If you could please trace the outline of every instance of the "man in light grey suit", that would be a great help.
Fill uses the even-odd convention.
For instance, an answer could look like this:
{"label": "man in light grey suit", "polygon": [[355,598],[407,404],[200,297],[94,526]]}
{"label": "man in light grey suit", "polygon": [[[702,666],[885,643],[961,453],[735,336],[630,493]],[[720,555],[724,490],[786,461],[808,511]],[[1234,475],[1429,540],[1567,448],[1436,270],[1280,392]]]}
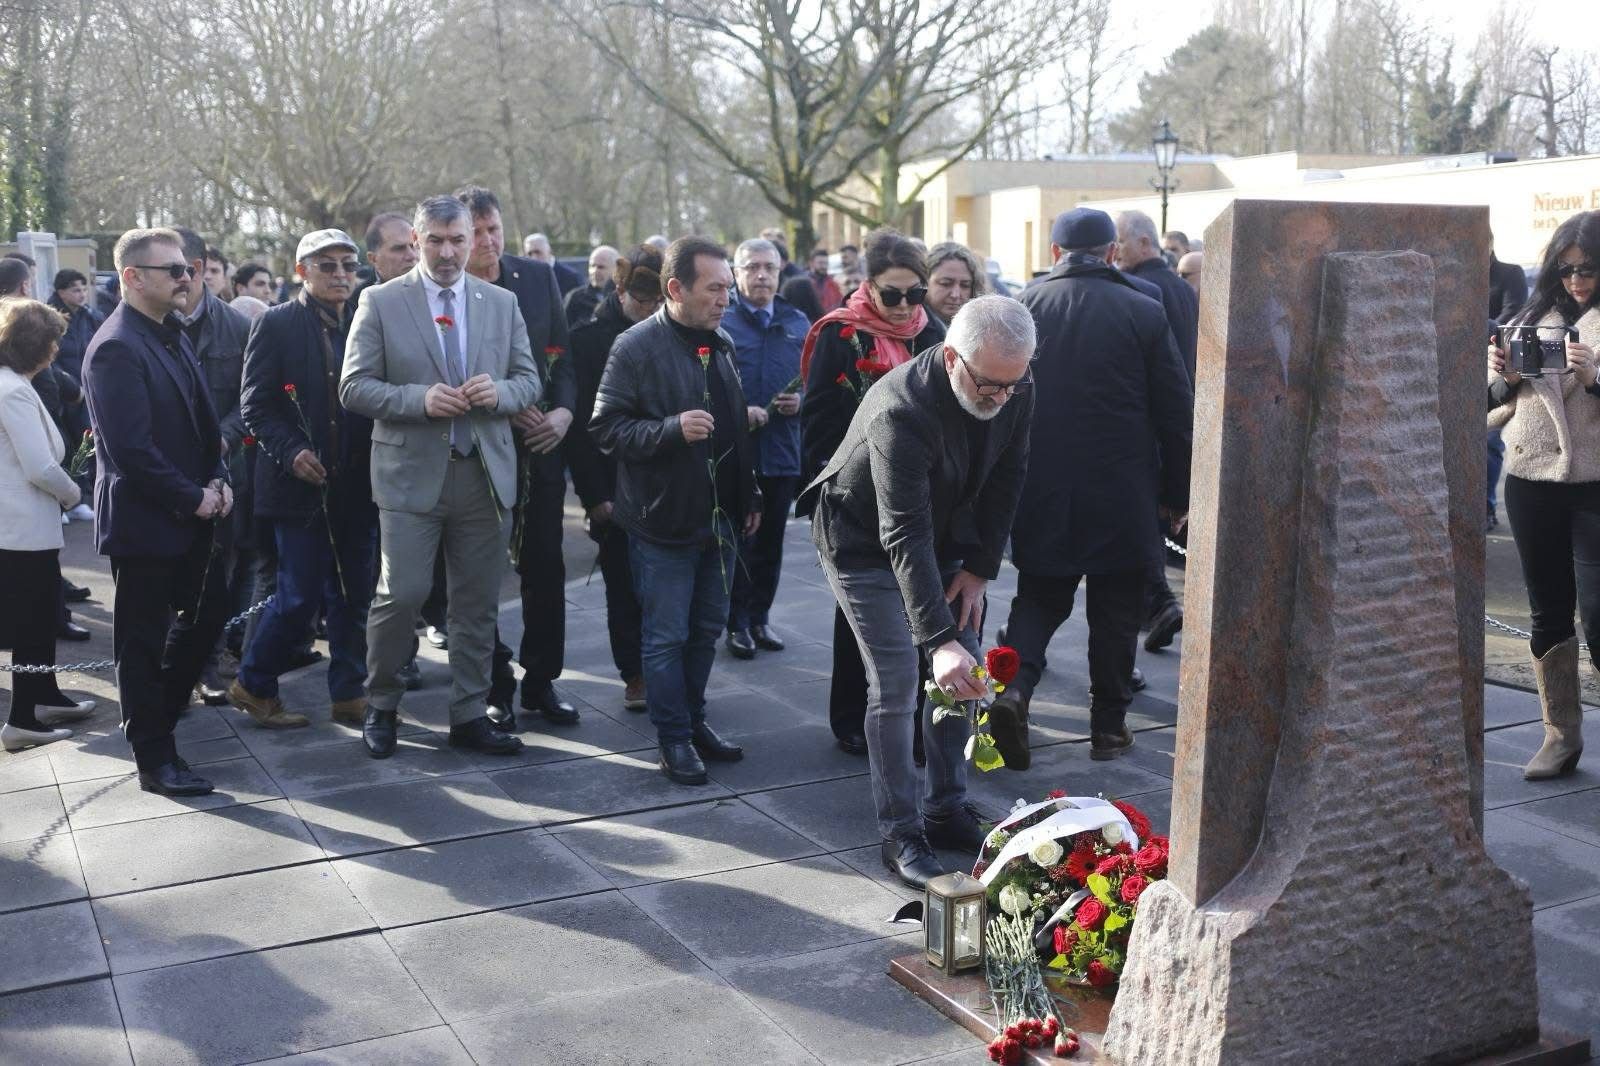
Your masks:
{"label": "man in light grey suit", "polygon": [[464,273],[473,238],[467,207],[453,197],[437,196],[420,203],[414,221],[423,259],[411,272],[366,291],[355,315],[339,390],[340,401],[350,411],[373,418],[371,480],[380,519],[381,571],[368,622],[368,708],[362,737],[373,758],[385,758],[395,750],[397,708],[405,686],[397,674],[411,654],[415,620],[430,590],[434,559],[442,541],[448,575],[450,663],[453,680],[449,743],[493,754],[514,754],[521,740],[495,729],[486,716],[499,587],[507,560],[509,514],[516,497],[516,459],[509,419],[538,401],[542,386],[515,296]]}

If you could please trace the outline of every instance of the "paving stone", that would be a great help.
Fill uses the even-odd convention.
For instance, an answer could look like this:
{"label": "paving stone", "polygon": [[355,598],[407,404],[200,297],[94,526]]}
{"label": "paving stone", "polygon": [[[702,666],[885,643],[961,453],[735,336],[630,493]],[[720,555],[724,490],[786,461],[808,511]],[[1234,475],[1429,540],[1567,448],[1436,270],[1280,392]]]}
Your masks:
{"label": "paving stone", "polygon": [[[50,757],[58,781],[63,785],[132,774],[136,769],[130,748],[124,736],[119,731],[108,734],[86,734],[51,746]],[[246,756],[250,753],[230,731],[225,736],[178,744],[180,752],[191,765],[198,766]]]}
{"label": "paving stone", "polygon": [[0,911],[18,910],[45,904],[66,902],[85,898],[86,891],[77,852],[70,832],[0,845]]}
{"label": "paving stone", "polygon": [[712,779],[736,791],[762,789],[862,775],[868,770],[865,759],[842,752],[826,724],[804,724],[785,729],[742,736],[738,738],[745,751],[745,757],[736,763],[707,762],[707,770]]}
{"label": "paving stone", "polygon": [[0,944],[5,945],[5,963],[0,968],[0,994],[48,984],[104,975],[109,971],[89,902],[79,901],[0,915]]}
{"label": "paving stone", "polygon": [[449,1026],[436,1026],[431,1028],[288,1056],[266,1060],[257,1065],[288,1064],[295,1066],[473,1066],[473,1060]]}
{"label": "paving stone", "polygon": [[1495,863],[1529,884],[1536,909],[1600,895],[1600,848],[1512,817],[1500,810],[1485,811],[1484,840],[1486,849]]}
{"label": "paving stone", "polygon": [[518,764],[541,764],[629,751],[652,750],[656,747],[655,741],[597,711],[586,708],[580,711],[580,720],[576,725],[562,726],[549,723],[538,716],[518,711],[518,734],[525,746],[518,755],[510,758],[474,753],[463,753],[467,759],[485,770],[499,769]]}
{"label": "paving stone", "polygon": [[1498,809],[1510,817],[1552,830],[1563,835],[1600,848],[1600,788],[1583,791],[1505,807]]}
{"label": "paving stone", "polygon": [[812,681],[797,684],[754,689],[742,685],[707,696],[707,720],[718,733],[737,740],[793,729],[798,726],[819,726],[827,728],[827,703],[825,697],[819,708],[806,709],[795,705],[794,700],[779,699],[779,694],[791,689],[797,692],[825,692]]}
{"label": "paving stone", "polygon": [[57,783],[49,758],[48,747],[20,754],[0,753],[0,794],[4,794],[48,786]]}
{"label": "paving stone", "polygon": [[1600,1050],[1600,985],[1594,977],[1600,973],[1600,939],[1595,935],[1600,926],[1600,899],[1590,899],[1536,911],[1533,922],[1536,953],[1538,960],[1541,1021],[1590,1038],[1592,1048]]}
{"label": "paving stone", "polygon": [[902,901],[832,856],[817,856],[784,863],[655,884],[627,890],[627,896],[712,966],[784,957],[879,938],[901,931],[885,922]]}
{"label": "paving stone", "polygon": [[1069,795],[1095,796],[1102,794],[1110,798],[1127,799],[1171,788],[1171,780],[1140,768],[1126,758],[1102,762],[1091,761],[1088,743],[1054,745],[1033,751],[1030,769],[1021,773],[1005,769],[983,772],[967,767],[967,787],[970,798],[991,815],[1008,811],[1018,797],[1030,802],[1041,800],[1051,789],[1062,789]]}
{"label": "paving stone", "polygon": [[1541,721],[1541,707],[1536,693],[1500,684],[1485,683],[1485,725],[1488,730],[1493,730],[1510,726]]}
{"label": "paving stone", "polygon": [[[1090,731],[1089,697],[1086,678],[1075,674],[1061,679],[1048,674],[1035,691],[1030,703],[1030,725],[1052,739],[1086,739]],[[1164,697],[1148,688],[1132,697],[1126,716],[1126,725],[1135,731],[1175,726],[1178,712],[1174,696]]]}
{"label": "paving stone", "polygon": [[214,784],[216,791],[205,796],[171,797],[143,791],[136,776],[90,780],[61,785],[61,792],[73,829],[78,830],[172,815],[194,810],[206,810],[282,798],[282,792],[255,759],[247,757],[208,765],[198,772]]}
{"label": "paving stone", "polygon": [[8,1063],[60,1066],[108,1066],[132,1063],[122,1020],[110,979],[101,979],[0,996],[0,1050]]}
{"label": "paving stone", "polygon": [[[360,731],[353,727],[341,724],[324,717],[314,718],[309,726],[295,729],[275,730],[261,728],[242,715],[238,730],[238,739],[253,754],[285,752],[332,745],[343,745],[358,757],[367,758],[361,743]],[[413,721],[409,721],[403,713],[397,723],[397,736],[404,737],[428,733],[427,728]]]}
{"label": "paving stone", "polygon": [[532,829],[369,854],[336,862],[334,867],[382,929],[608,889],[608,882],[573,853],[542,830]]}
{"label": "paving stone", "polygon": [[488,777],[478,772],[442,778],[368,787],[292,800],[294,808],[330,856],[340,856],[534,826],[536,818],[524,805],[509,797]]}
{"label": "paving stone", "polygon": [[703,804],[572,824],[554,829],[559,839],[615,885],[625,887],[786,860],[818,852],[817,846],[741,801],[729,799]]}
{"label": "paving stone", "polygon": [[315,863],[97,899],[94,908],[113,973],[119,974],[376,929],[374,921],[328,863]]}
{"label": "paving stone", "polygon": [[23,840],[63,831],[69,827],[58,787],[47,786],[0,795],[0,844]]}
{"label": "paving stone", "polygon": [[[454,1024],[461,1041],[479,1064],[517,1066],[530,1062],[529,1048],[537,1048],[540,1062],[625,1066],[644,1061],[660,1066],[695,1066],[734,1059],[743,1063],[814,1065],[815,1059],[788,1034],[735,990],[716,980],[689,977],[667,981],[640,997],[632,989],[618,989],[580,998],[548,1001],[532,1008]],[[627,1018],[625,1031],[595,1022],[598,1018]]]}
{"label": "paving stone", "polygon": [[522,802],[533,818],[546,825],[696,802],[728,795],[730,790],[714,782],[698,786],[684,786],[668,781],[658,768],[652,753],[644,756],[622,754],[500,771],[489,776],[503,792]]}
{"label": "paving stone", "polygon": [[[1484,735],[1484,804],[1491,809],[1571,793],[1600,788],[1600,760],[1580,761],[1575,773],[1552,779],[1525,781],[1522,776],[1523,767],[1540,747],[1544,735],[1542,723],[1493,730]],[[1585,714],[1583,734],[1586,746],[1592,751],[1600,751],[1600,714]]]}
{"label": "paving stone", "polygon": [[651,998],[641,991],[673,977],[707,972],[689,950],[619,894],[610,892],[433,922],[383,934],[438,1011],[453,1023],[466,1018],[498,1014],[554,999],[562,1000],[625,985],[640,1003]]}
{"label": "paving stone", "polygon": [[257,749],[257,756],[287,796],[300,797],[409,780],[429,779],[469,772],[475,767],[461,755],[448,748],[444,738],[432,733],[416,733],[399,738],[395,753],[387,759],[372,759],[358,741],[353,739],[349,744],[323,745],[307,748]]}
{"label": "paving stone", "polygon": [[74,835],[92,896],[102,896],[320,860],[324,854],[287,802],[280,800],[84,830]]}
{"label": "paving stone", "polygon": [[862,776],[749,794],[743,798],[753,806],[829,851],[836,851],[880,843],[869,777]]}
{"label": "paving stone", "polygon": [[866,1065],[893,1064],[968,1048],[968,1063],[983,1062],[980,1041],[886,976],[889,959],[919,950],[922,937],[917,933],[732,968],[726,975],[731,984],[753,1000],[754,1004],[824,1062]]}
{"label": "paving stone", "polygon": [[788,644],[783,652],[758,651],[754,660],[738,660],[727,651],[725,644],[719,646],[717,664],[727,676],[757,690],[768,690],[831,676],[833,665],[831,640],[819,642],[801,639]]}
{"label": "paving stone", "polygon": [[245,1062],[386,1036],[440,1023],[439,1017],[379,935],[367,935],[275,949],[118,976],[114,980],[136,1060],[163,1065]]}

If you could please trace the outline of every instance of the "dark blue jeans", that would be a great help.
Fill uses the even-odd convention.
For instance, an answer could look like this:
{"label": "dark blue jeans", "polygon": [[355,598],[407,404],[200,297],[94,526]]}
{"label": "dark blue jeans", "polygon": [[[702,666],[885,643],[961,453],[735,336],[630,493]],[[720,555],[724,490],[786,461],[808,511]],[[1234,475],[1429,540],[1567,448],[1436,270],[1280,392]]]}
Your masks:
{"label": "dark blue jeans", "polygon": [[695,726],[704,720],[706,687],[715,656],[717,640],[726,622],[735,556],[734,530],[724,524],[721,540],[710,538],[704,545],[670,546],[655,544],[629,533],[629,556],[642,616],[641,641],[643,670],[650,717],[663,744],[688,740]]}
{"label": "dark blue jeans", "polygon": [[278,694],[278,676],[286,670],[293,652],[300,647],[318,609],[322,608],[330,651],[328,686],[331,701],[362,698],[367,675],[366,622],[373,594],[372,580],[377,526],[367,507],[352,508],[355,513],[345,513],[335,505],[333,529],[339,557],[338,568],[322,512],[310,519],[273,520],[271,525],[278,558],[276,586],[272,601],[261,613],[250,639],[238,672],[239,683],[253,695],[271,699]]}

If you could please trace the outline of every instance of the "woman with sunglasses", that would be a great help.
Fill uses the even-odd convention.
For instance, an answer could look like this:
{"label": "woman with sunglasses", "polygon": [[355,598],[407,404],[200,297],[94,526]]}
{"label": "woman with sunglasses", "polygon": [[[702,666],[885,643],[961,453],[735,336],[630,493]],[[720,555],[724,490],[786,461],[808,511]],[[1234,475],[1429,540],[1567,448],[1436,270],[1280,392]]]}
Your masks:
{"label": "woman with sunglasses", "polygon": [[[1532,296],[1488,346],[1490,427],[1501,427],[1505,446],[1505,505],[1522,566],[1532,619],[1530,645],[1545,730],[1543,745],[1523,770],[1526,779],[1550,778],[1574,771],[1583,747],[1575,608],[1589,644],[1591,663],[1600,671],[1600,484],[1600,393],[1595,354],[1600,332],[1600,210],[1574,215],[1559,226],[1546,248]],[[1565,367],[1523,377],[1521,361],[1510,358],[1514,335],[1524,350],[1532,344],[1545,350],[1544,367],[1564,353]],[[1537,335],[1511,333],[1517,327],[1537,327]]]}
{"label": "woman with sunglasses", "polygon": [[[844,437],[862,394],[879,377],[944,339],[944,325],[925,309],[929,278],[926,256],[907,237],[887,228],[868,235],[863,255],[867,276],[839,308],[822,316],[812,326],[803,345],[801,367],[804,386],[801,413],[803,485],[821,472]],[[830,695],[830,723],[841,749],[855,755],[867,755],[865,732],[867,682],[856,639],[842,612],[836,608],[834,619],[833,668]]]}

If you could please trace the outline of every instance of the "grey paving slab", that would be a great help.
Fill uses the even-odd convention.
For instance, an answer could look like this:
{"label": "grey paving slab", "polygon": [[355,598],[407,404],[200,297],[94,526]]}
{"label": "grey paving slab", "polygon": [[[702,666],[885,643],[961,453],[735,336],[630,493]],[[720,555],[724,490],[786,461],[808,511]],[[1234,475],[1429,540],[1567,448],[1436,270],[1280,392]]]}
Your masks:
{"label": "grey paving slab", "polygon": [[707,719],[718,732],[736,740],[783,731],[806,725],[827,727],[826,700],[817,708],[805,709],[796,706],[794,699],[782,699],[779,695],[792,690],[796,692],[826,692],[813,682],[805,682],[796,685],[770,686],[754,689],[742,685],[707,697]]}
{"label": "grey paving slab", "polygon": [[376,786],[293,799],[293,807],[330,856],[340,856],[535,826],[536,818],[524,805],[506,795],[490,778],[478,772],[447,777]]}
{"label": "grey paving slab", "polygon": [[[918,950],[921,935],[914,934],[746,965],[726,971],[729,982],[823,1062],[883,1066],[963,1049],[981,1049],[981,1042],[886,976],[889,959]],[[984,1061],[980,1053],[968,1061]]]}
{"label": "grey paving slab", "polygon": [[1134,748],[1117,761],[1128,764],[1161,776],[1170,782],[1175,773],[1176,726],[1136,732]]}
{"label": "grey paving slab", "polygon": [[101,979],[0,996],[0,1050],[6,1063],[58,1066],[110,1066],[132,1062],[122,1020],[110,979]]}
{"label": "grey paving slab", "polygon": [[1600,789],[1591,789],[1586,791],[1567,794],[1499,808],[1506,815],[1556,832],[1593,846],[1600,847]]}
{"label": "grey paving slab", "polygon": [[830,676],[832,672],[832,655],[831,640],[822,642],[802,640],[792,642],[781,652],[758,651],[754,660],[739,660],[726,651],[726,645],[719,645],[717,665],[730,678],[757,689],[769,689]]}
{"label": "grey paving slab", "polygon": [[1555,832],[1514,818],[1499,809],[1484,812],[1484,842],[1490,857],[1499,865],[1529,884],[1536,909],[1600,895],[1600,849]]}
{"label": "grey paving slab", "polygon": [[738,737],[746,755],[741,761],[729,763],[706,763],[711,778],[737,792],[849,777],[866,773],[868,769],[865,759],[842,752],[827,724],[816,723]]}
{"label": "grey paving slab", "polygon": [[749,794],[743,798],[753,806],[829,851],[838,851],[880,842],[869,779],[861,776]]}
{"label": "grey paving slab", "polygon": [[328,863],[314,863],[114,896],[93,902],[113,974],[119,974],[360,932],[375,931],[375,922]]}
{"label": "grey paving slab", "polygon": [[61,792],[73,829],[77,830],[167,816],[195,810],[205,810],[282,798],[281,791],[255,758],[246,757],[208,765],[195,770],[214,784],[216,790],[208,795],[189,797],[170,797],[143,791],[136,776],[75,782],[62,785]]}
{"label": "grey paving slab", "polygon": [[436,1026],[431,1028],[334,1047],[266,1060],[257,1065],[288,1064],[295,1066],[473,1066],[473,1061],[450,1026]]}
{"label": "grey paving slab", "polygon": [[474,768],[471,762],[447,746],[445,738],[425,732],[399,737],[395,754],[385,759],[371,759],[358,739],[347,744],[331,744],[305,748],[256,749],[257,756],[287,796],[298,797],[404,781],[429,779],[469,772]]}
{"label": "grey paving slab", "polygon": [[739,800],[728,799],[702,804],[571,824],[554,829],[559,839],[614,884],[625,887],[792,859],[818,853],[818,846]]}
{"label": "grey paving slab", "polygon": [[567,848],[537,828],[369,854],[337,861],[334,868],[381,927],[388,928],[609,889],[609,883]]}
{"label": "grey paving slab", "polygon": [[1128,799],[1144,794],[1171,789],[1171,780],[1141,768],[1127,759],[1098,762],[1091,761],[1088,743],[1055,745],[1033,750],[1030,769],[1018,772],[1003,768],[987,772],[967,769],[968,796],[992,815],[1005,812],[1019,798],[1032,802],[1042,799],[1052,789],[1062,789],[1069,795],[1104,796],[1117,799]]}
{"label": "grey paving slab", "polygon": [[504,792],[523,803],[534,818],[546,825],[701,801],[728,795],[730,790],[714,782],[698,786],[684,786],[668,781],[658,768],[652,752],[643,756],[622,754],[499,771],[489,777]]}
{"label": "grey paving slab", "polygon": [[1541,708],[1537,694],[1513,687],[1488,682],[1485,686],[1485,728],[1492,730],[1541,720]]}
{"label": "grey paving slab", "polygon": [[0,915],[0,944],[5,945],[5,963],[0,968],[0,994],[48,984],[104,975],[108,972],[106,957],[101,945],[89,903],[80,901]]}
{"label": "grey paving slab", "polygon": [[885,937],[902,930],[886,922],[902,900],[832,856],[817,856],[784,863],[655,884],[627,890],[626,895],[708,963],[720,969],[728,964],[778,958]]}
{"label": "grey paving slab", "polygon": [[286,801],[279,800],[84,830],[74,834],[91,894],[96,897],[314,861],[323,858],[323,851]]}
{"label": "grey paving slab", "polygon": [[[456,1031],[475,1061],[486,1066],[522,1066],[530,1061],[530,1049],[536,1048],[538,1061],[552,1063],[582,1063],[586,1066],[631,1066],[642,1061],[662,1066],[690,1066],[729,1061],[813,1066],[817,1060],[794,1039],[731,987],[711,979],[679,978],[658,985],[642,996],[625,987],[577,999],[551,1000],[532,1008],[453,1024]],[[626,1026],[609,1026],[602,1019],[627,1018]]]}
{"label": "grey paving slab", "polygon": [[[128,743],[119,731],[106,734],[83,735],[51,746],[50,758],[58,780],[63,785],[132,774],[136,769]],[[250,753],[230,730],[224,736],[180,743],[180,752],[191,765],[197,766],[245,756]]]}
{"label": "grey paving slab", "polygon": [[87,894],[76,849],[71,833],[58,833],[47,836],[0,845],[0,912],[83,899]]}
{"label": "grey paving slab", "polygon": [[[1053,739],[1079,739],[1088,737],[1090,724],[1089,699],[1086,678],[1075,673],[1064,678],[1048,672],[1030,701],[1030,720],[1034,727],[1042,730]],[[1134,695],[1127,712],[1127,726],[1135,731],[1176,725],[1178,709],[1173,694],[1163,695],[1148,689]]]}
{"label": "grey paving slab", "polygon": [[456,918],[387,932],[383,934],[438,1011],[450,1022],[520,1009],[541,1002],[627,987],[642,1001],[649,997],[638,992],[677,976],[706,973],[705,967],[689,950],[618,893],[604,893]]}
{"label": "grey paving slab", "polygon": [[117,976],[114,980],[136,1062],[166,1064],[240,1063],[386,1036],[438,1024],[440,1018],[379,935],[368,935],[287,947]]}
{"label": "grey paving slab", "polygon": [[[220,708],[197,704],[192,706],[179,717],[174,729],[174,736],[181,752],[185,752],[189,745],[228,738],[235,735],[234,722],[240,720],[238,711],[228,707]],[[114,721],[109,731],[115,735],[119,732]]]}
{"label": "grey paving slab", "polygon": [[52,785],[57,782],[49,759],[48,748],[17,754],[0,752],[0,795]]}
{"label": "grey paving slab", "polygon": [[1541,1024],[1551,1024],[1575,1033],[1588,1035],[1593,1049],[1600,1050],[1600,983],[1594,978],[1600,971],[1600,899],[1590,899],[1536,911],[1534,918],[1535,948],[1538,966]]}
{"label": "grey paving slab", "polygon": [[[1580,762],[1575,772],[1558,778],[1535,781],[1524,781],[1521,770],[1542,743],[1543,725],[1536,723],[1495,730],[1484,734],[1484,792],[1486,808],[1496,808],[1571,793],[1600,788],[1600,761],[1593,758]],[[1591,751],[1600,751],[1600,713],[1585,714],[1583,733],[1586,747]]]}
{"label": "grey paving slab", "polygon": [[[273,730],[258,727],[246,717],[240,715],[237,732],[239,741],[253,754],[285,752],[340,744],[364,758],[359,731],[321,716],[314,718],[309,726],[297,729]],[[423,725],[407,720],[403,714],[397,724],[397,736],[410,736],[429,732]]]}
{"label": "grey paving slab", "polygon": [[541,764],[629,751],[655,749],[655,741],[600,712],[584,707],[577,724],[569,726],[554,725],[535,715],[520,713],[518,717],[518,735],[525,745],[521,753],[511,758],[465,752],[466,759],[485,769],[498,769],[517,764]]}
{"label": "grey paving slab", "polygon": [[37,788],[0,795],[0,843],[29,839],[66,830],[68,824],[58,788],[54,786],[45,786]]}

